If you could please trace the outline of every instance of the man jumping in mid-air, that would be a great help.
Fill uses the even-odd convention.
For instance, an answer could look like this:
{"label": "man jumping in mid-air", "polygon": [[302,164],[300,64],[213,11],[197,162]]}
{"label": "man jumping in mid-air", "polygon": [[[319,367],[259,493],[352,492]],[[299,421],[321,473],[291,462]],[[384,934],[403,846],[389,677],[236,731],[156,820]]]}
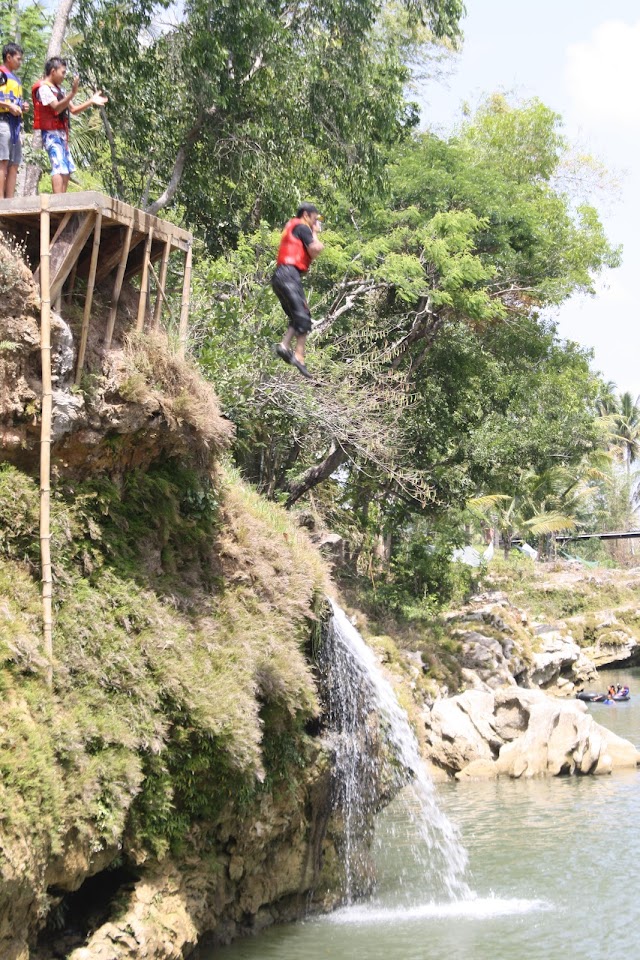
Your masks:
{"label": "man jumping in mid-air", "polygon": [[[318,209],[311,203],[302,203],[297,211],[296,217],[289,220],[282,233],[275,272],[272,279],[272,286],[289,320],[288,328],[282,340],[275,348],[276,354],[286,362],[294,365],[306,378],[312,376],[304,364],[306,339],[312,328],[311,316],[302,285],[301,277],[324,248],[317,236],[321,228]],[[294,351],[291,345],[294,338],[296,342]]]}

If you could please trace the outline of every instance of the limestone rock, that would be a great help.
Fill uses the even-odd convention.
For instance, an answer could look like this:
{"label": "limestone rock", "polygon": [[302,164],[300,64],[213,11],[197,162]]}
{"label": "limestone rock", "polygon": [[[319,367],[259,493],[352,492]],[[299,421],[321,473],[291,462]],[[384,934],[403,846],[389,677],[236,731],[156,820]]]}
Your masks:
{"label": "limestone rock", "polygon": [[490,693],[474,690],[434,705],[426,721],[428,750],[431,761],[461,779],[471,779],[504,776],[515,778],[570,774],[608,773],[615,769],[638,766],[640,754],[632,744],[614,735],[596,723],[583,702],[549,697],[543,691],[512,686]]}
{"label": "limestone rock", "polygon": [[571,671],[582,655],[577,643],[570,637],[556,629],[549,629],[538,636],[543,642],[543,649],[533,654],[532,663],[529,669],[529,679],[532,686],[547,687],[556,682],[564,672]]}
{"label": "limestone rock", "polygon": [[632,630],[610,613],[599,618],[593,628],[597,638],[595,644],[585,649],[585,655],[598,667],[610,666],[620,663],[633,662],[640,658],[640,646]]}
{"label": "limestone rock", "polygon": [[495,757],[494,749],[501,744],[496,735],[492,720],[494,698],[492,693],[475,690],[469,690],[459,696],[438,701],[434,705],[427,719],[427,737],[430,759],[439,766],[449,770],[459,770],[478,759],[491,760]]}

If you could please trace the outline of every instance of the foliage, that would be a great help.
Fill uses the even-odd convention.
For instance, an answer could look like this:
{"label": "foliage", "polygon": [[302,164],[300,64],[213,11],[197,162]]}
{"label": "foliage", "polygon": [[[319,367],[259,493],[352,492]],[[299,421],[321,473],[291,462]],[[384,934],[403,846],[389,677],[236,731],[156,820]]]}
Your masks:
{"label": "foliage", "polygon": [[[278,236],[265,225],[239,239],[236,250],[212,261],[203,257],[197,264],[194,303],[194,346],[238,431],[234,454],[245,475],[270,496],[291,496],[299,478],[338,451],[339,470],[313,494],[328,523],[349,538],[360,571],[370,566],[377,539],[394,530],[385,562],[411,547],[416,516],[435,518],[484,493],[518,494],[526,476],[544,476],[557,467],[575,472],[602,442],[596,414],[602,386],[589,367],[589,352],[559,340],[553,323],[541,317],[542,309],[559,304],[575,290],[590,290],[599,269],[618,262],[593,209],[577,205],[555,185],[568,149],[557,116],[536,100],[515,106],[493,97],[447,142],[429,133],[404,139],[391,150],[386,195],[356,211],[338,209],[323,235],[326,246],[309,279],[309,301],[320,332],[308,358],[324,386],[312,390],[273,363],[269,347],[282,333],[282,314],[268,287]],[[574,523],[548,495],[536,529]],[[523,519],[534,525],[533,508]]]}
{"label": "foliage", "polygon": [[431,619],[439,607],[447,603],[464,600],[472,591],[472,586],[477,583],[476,571],[464,565],[451,562],[451,546],[448,542],[434,544],[433,531],[421,540],[412,529],[409,535],[402,537],[387,570],[383,572],[379,582],[372,591],[375,601],[408,620]]}
{"label": "foliage", "polygon": [[98,160],[110,192],[143,205],[160,194],[162,207],[176,198],[190,223],[200,227],[210,247],[217,249],[236,238],[241,228],[263,216],[273,221],[281,220],[305,193],[330,198],[336,191],[363,198],[383,176],[382,146],[396,139],[417,120],[415,110],[408,108],[402,91],[409,75],[407,57],[426,40],[423,23],[432,29],[428,37],[456,39],[463,7],[460,0],[413,0],[393,7],[370,0],[339,0],[329,8],[323,3],[294,3],[281,8],[262,0],[213,6],[205,0],[188,0],[174,20],[165,0],[143,0],[125,7],[114,0],[81,0],[75,22],[81,38],[74,52],[84,76],[109,94],[109,148]]}
{"label": "foliage", "polygon": [[[46,56],[48,38],[52,23],[52,15],[39,3],[32,0],[23,4],[18,0],[5,0],[0,6],[0,47],[9,42],[17,42],[23,49],[23,60],[19,75],[22,83],[25,99],[30,100],[31,85],[41,76]],[[29,128],[32,120],[31,112],[25,115],[26,124]]]}

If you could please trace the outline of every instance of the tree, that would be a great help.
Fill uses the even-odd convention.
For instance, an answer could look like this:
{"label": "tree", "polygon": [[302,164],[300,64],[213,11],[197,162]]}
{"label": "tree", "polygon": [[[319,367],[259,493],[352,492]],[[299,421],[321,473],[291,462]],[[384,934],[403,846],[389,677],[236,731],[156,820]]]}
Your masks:
{"label": "tree", "polygon": [[[177,201],[191,226],[200,226],[213,249],[236,239],[241,226],[256,224],[261,216],[280,221],[302,193],[329,193],[341,184],[362,197],[382,171],[381,146],[398,137],[402,129],[415,122],[415,111],[407,111],[402,89],[409,75],[397,34],[385,27],[382,13],[391,10],[374,0],[339,0],[328,7],[325,2],[275,4],[268,0],[212,4],[207,0],[187,0],[178,23],[161,23],[163,1],[141,0],[125,8],[114,0],[80,0],[76,24],[83,38],[75,52],[83,72],[110,95],[108,164],[102,157],[103,174],[110,189],[127,200],[144,204],[154,213]],[[408,43],[419,40],[426,22],[435,37],[457,38],[463,6],[459,0],[407,0],[395,16]]]}
{"label": "tree", "polygon": [[509,554],[515,536],[536,538],[546,553],[547,538],[559,533],[575,531],[580,524],[579,516],[583,499],[587,494],[581,472],[574,473],[565,467],[556,466],[539,475],[530,470],[522,472],[515,483],[516,491],[515,495],[499,494],[490,494],[470,499],[468,506],[472,511],[485,518],[499,529],[505,556]]}
{"label": "tree", "polygon": [[632,463],[640,457],[640,398],[634,399],[630,392],[625,392],[620,397],[618,409],[614,415],[616,427],[615,442],[620,449],[627,474],[630,474]]}

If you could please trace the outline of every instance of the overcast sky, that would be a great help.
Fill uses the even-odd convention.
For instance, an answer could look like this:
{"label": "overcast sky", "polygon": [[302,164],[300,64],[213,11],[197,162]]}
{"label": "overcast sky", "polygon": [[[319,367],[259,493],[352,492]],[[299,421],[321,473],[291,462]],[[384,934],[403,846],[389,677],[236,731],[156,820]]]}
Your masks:
{"label": "overcast sky", "polygon": [[624,246],[622,268],[608,272],[599,280],[597,297],[575,297],[555,314],[560,335],[594,349],[593,367],[617,384],[619,390],[640,394],[640,342],[638,294],[640,279],[640,0],[539,0],[535,3],[512,0],[467,0],[468,14],[463,23],[465,38],[462,53],[455,59],[449,79],[443,84],[428,83],[422,100],[424,124],[448,133],[461,119],[460,106],[465,101],[475,106],[482,95],[497,91],[514,91],[520,98],[537,97],[564,117],[566,135],[598,158],[616,175],[620,185],[616,193],[609,192],[597,201],[610,241]]}

